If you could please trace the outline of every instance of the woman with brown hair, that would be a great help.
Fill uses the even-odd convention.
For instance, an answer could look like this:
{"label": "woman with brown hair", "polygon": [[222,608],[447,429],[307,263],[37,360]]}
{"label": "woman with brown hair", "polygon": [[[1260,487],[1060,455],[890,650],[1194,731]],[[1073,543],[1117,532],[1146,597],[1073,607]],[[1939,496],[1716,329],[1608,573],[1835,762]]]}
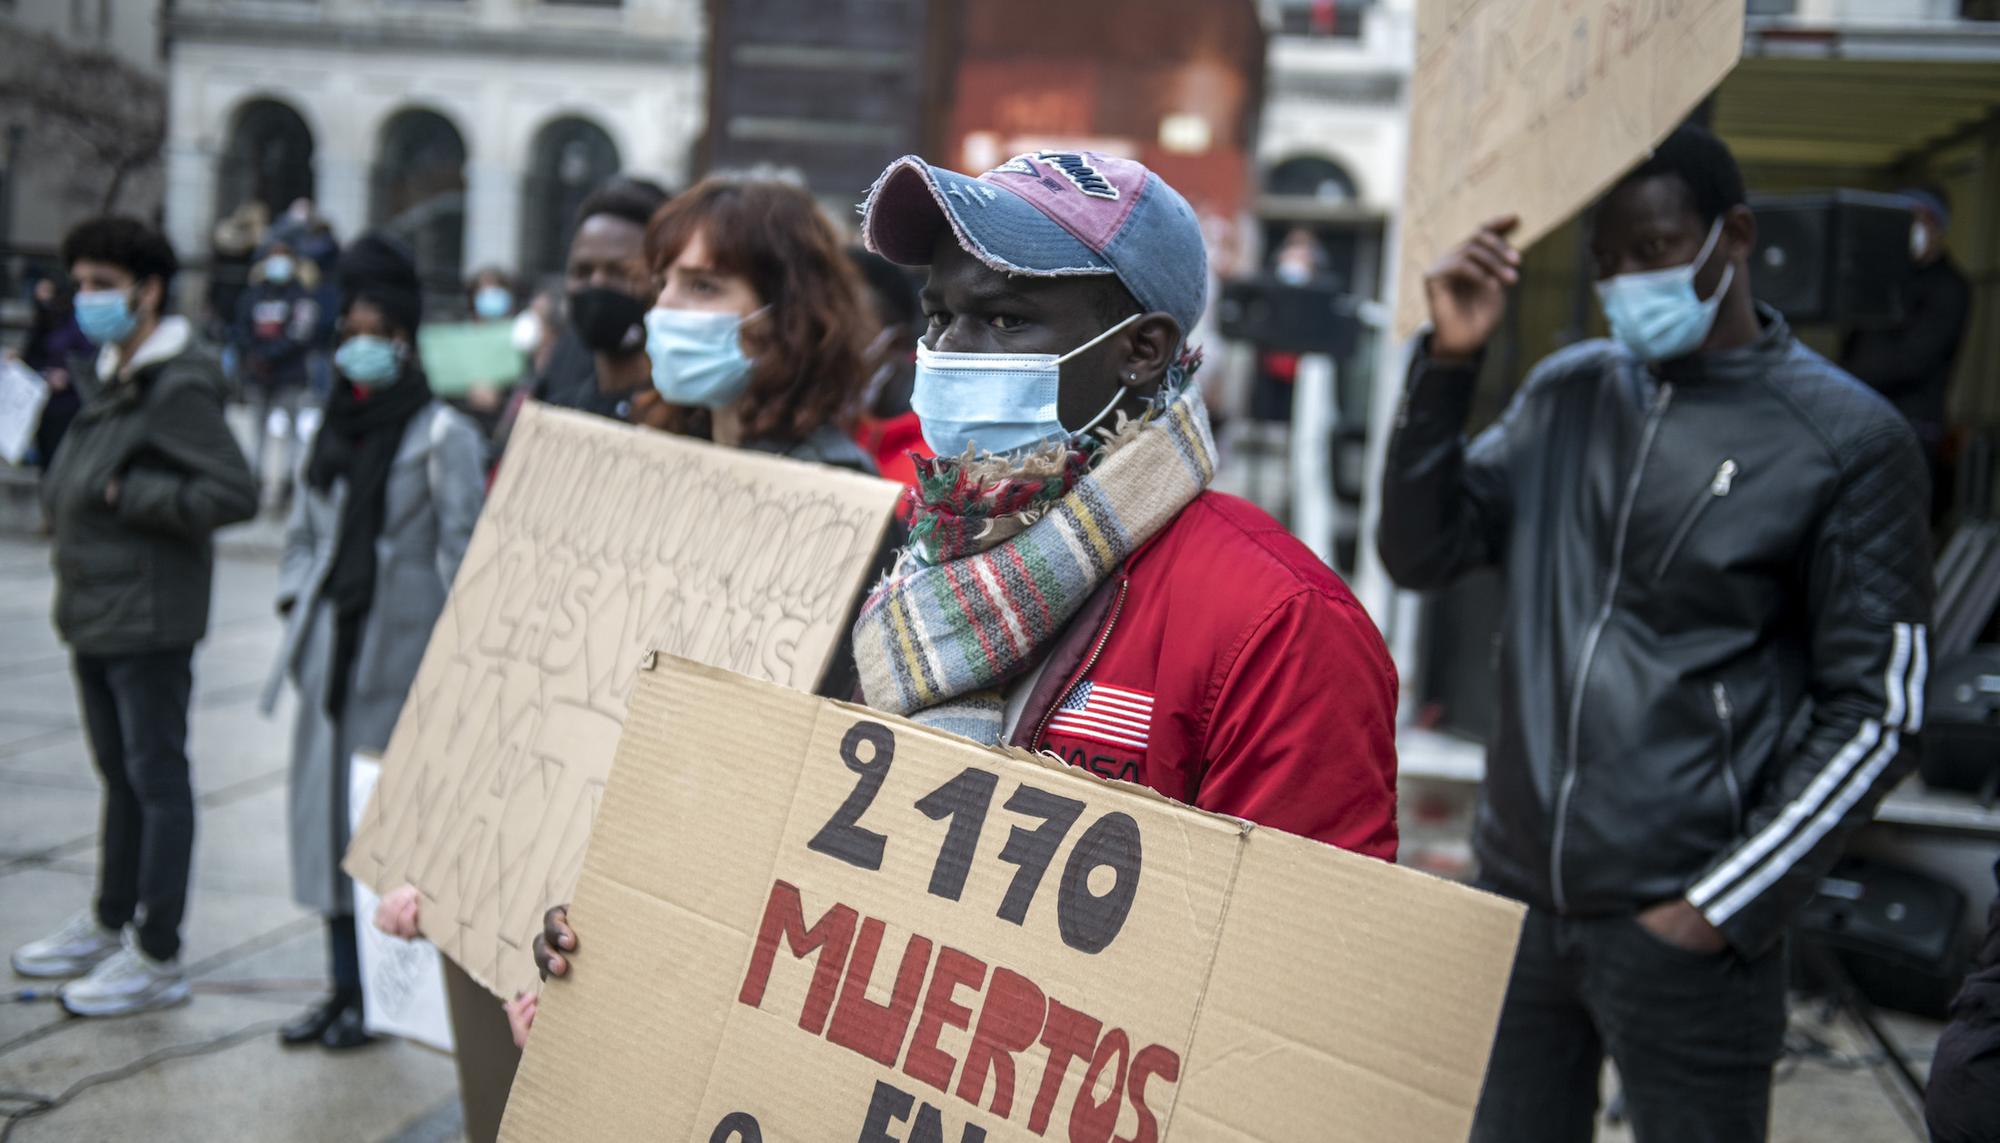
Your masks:
{"label": "woman with brown hair", "polygon": [[653,217],[646,236],[647,258],[662,287],[645,323],[655,392],[634,398],[632,419],[656,428],[708,438],[718,445],[751,449],[873,473],[875,464],[847,433],[869,374],[863,352],[875,328],[864,287],[831,224],[805,189],[777,176],[713,175],[670,202]]}

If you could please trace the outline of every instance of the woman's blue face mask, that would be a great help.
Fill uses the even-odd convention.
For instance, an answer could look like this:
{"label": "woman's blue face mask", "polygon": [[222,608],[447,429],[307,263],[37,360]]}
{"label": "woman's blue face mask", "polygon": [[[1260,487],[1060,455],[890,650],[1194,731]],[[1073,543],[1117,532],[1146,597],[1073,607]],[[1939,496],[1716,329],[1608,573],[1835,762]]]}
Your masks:
{"label": "woman's blue face mask", "polygon": [[763,308],[748,315],[660,307],[650,310],[645,318],[646,344],[655,387],[663,399],[672,404],[719,409],[734,403],[748,388],[752,362],[743,354],[739,338],[743,324],[764,314]]}

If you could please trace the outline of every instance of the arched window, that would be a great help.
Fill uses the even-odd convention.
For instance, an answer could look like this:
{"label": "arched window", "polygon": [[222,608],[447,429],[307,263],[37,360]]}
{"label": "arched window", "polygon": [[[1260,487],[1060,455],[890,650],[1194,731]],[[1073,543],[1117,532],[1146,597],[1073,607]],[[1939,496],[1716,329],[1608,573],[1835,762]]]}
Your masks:
{"label": "arched window", "polygon": [[250,202],[262,203],[271,218],[278,216],[299,198],[310,198],[315,194],[314,141],[310,129],[296,110],[279,100],[260,98],[244,103],[236,113],[221,161],[217,185],[217,219],[225,218]]}
{"label": "arched window", "polygon": [[391,116],[382,129],[373,175],[370,215],[373,224],[409,242],[429,288],[456,291],[463,277],[463,248],[465,223],[466,147],[458,129],[440,113],[422,109],[408,109]]}
{"label": "arched window", "polygon": [[1312,199],[1324,205],[1352,205],[1358,202],[1359,196],[1355,181],[1343,166],[1329,159],[1315,156],[1304,156],[1286,160],[1273,167],[1266,176],[1265,193],[1272,196]]}
{"label": "arched window", "polygon": [[564,117],[549,122],[538,131],[532,144],[523,197],[522,270],[533,279],[561,273],[575,222],[575,214],[588,194],[621,168],[617,146],[606,131],[586,118]]}

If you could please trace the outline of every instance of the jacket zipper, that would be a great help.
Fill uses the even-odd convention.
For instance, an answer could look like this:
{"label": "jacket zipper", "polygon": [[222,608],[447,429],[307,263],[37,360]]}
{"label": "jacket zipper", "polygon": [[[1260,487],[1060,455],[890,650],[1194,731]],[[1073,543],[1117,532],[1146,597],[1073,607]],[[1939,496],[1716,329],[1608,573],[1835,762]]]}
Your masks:
{"label": "jacket zipper", "polygon": [[1740,833],[1743,825],[1743,806],[1740,786],[1734,769],[1733,708],[1724,684],[1718,681],[1712,684],[1712,692],[1716,713],[1721,726],[1723,739],[1722,767],[1724,780],[1730,797],[1732,812],[1733,833]]}
{"label": "jacket zipper", "polygon": [[1647,422],[1615,529],[1612,558],[1602,605],[1586,634],[1572,685],[1568,727],[1568,755],[1558,794],[1550,862],[1552,899],[1558,914],[1568,912],[1562,873],[1562,861],[1568,809],[1578,770],[1577,756],[1585,689],[1599,639],[1612,614],[1621,577],[1627,533],[1647,459],[1672,396],[1672,383],[1664,383]]}
{"label": "jacket zipper", "polygon": [[1029,749],[1035,751],[1041,750],[1045,732],[1054,715],[1077,685],[1094,667],[1099,658],[1118,619],[1129,587],[1129,579],[1120,581],[1119,591],[1096,641],[1089,655],[1043,715],[1030,742]]}
{"label": "jacket zipper", "polygon": [[1726,459],[1721,463],[1711,480],[1704,495],[1699,496],[1686,513],[1670,539],[1653,572],[1654,581],[1663,578],[1673,559],[1697,522],[1711,504],[1729,495],[1740,469],[1734,459]]}

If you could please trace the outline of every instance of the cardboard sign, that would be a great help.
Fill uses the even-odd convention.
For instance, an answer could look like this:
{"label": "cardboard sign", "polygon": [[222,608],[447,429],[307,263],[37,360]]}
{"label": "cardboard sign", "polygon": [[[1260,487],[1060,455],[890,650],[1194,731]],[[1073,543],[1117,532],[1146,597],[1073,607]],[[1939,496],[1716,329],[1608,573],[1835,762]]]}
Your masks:
{"label": "cardboard sign", "polygon": [[549,985],[511,1098],[502,1138],[947,1143],[1142,1140],[1464,1140],[1477,1098],[1523,911],[1514,904],[1414,872],[1192,808],[1028,754],[987,749],[889,716],[666,659],[641,679],[571,914],[580,936],[571,979]]}
{"label": "cardboard sign", "polygon": [[1512,240],[1525,247],[1589,204],[1658,143],[1728,74],[1740,57],[1746,8],[1740,0],[1427,0],[1419,6],[1394,334],[1406,339],[1427,319],[1422,276],[1433,262],[1492,217],[1517,212],[1522,221]]}
{"label": "cardboard sign", "polygon": [[695,441],[533,405],[525,408],[387,751],[380,785],[346,854],[345,869],[381,893],[412,883],[423,892],[420,923],[426,935],[479,982],[503,997],[539,986],[529,946],[547,906],[568,901],[614,753],[632,682],[645,653],[658,648],[802,690],[814,688],[848,635],[851,616],[887,527],[901,486],[844,471]]}
{"label": "cardboard sign", "polygon": [[[407,940],[385,934],[371,923],[380,900],[373,890],[359,881],[351,881],[363,994],[365,1027],[370,1033],[408,1038],[449,1053],[454,1049],[440,955],[430,941]],[[357,825],[380,777],[380,760],[357,754],[350,761],[348,802],[351,828]]]}
{"label": "cardboard sign", "polygon": [[17,360],[0,360],[0,459],[11,465],[20,465],[33,446],[42,413],[50,392],[48,384],[40,375]]}
{"label": "cardboard sign", "polygon": [[512,343],[513,321],[441,323],[422,325],[418,335],[418,350],[430,387],[439,396],[457,397],[480,385],[503,388],[519,380],[526,366],[526,358]]}

